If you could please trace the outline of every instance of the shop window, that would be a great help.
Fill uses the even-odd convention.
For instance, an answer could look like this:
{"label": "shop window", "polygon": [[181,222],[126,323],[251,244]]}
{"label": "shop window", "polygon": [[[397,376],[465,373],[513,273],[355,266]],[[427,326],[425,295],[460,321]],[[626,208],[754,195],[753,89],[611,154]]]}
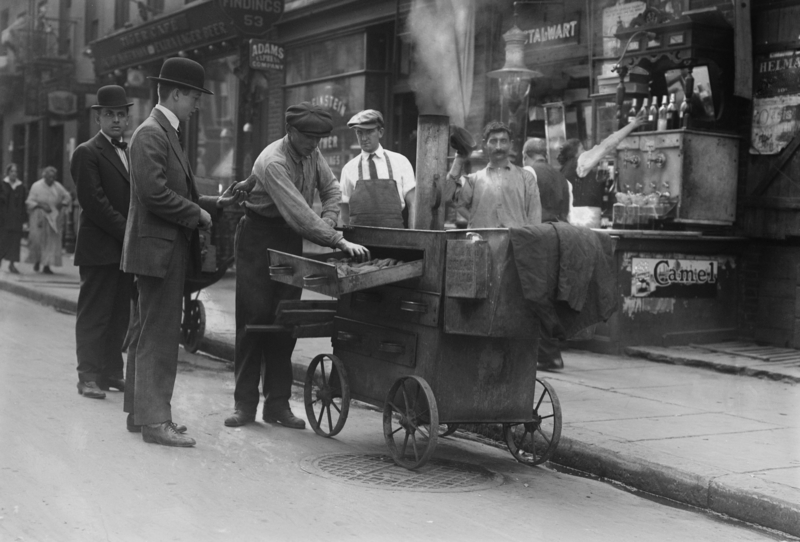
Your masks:
{"label": "shop window", "polygon": [[213,92],[213,95],[203,95],[197,117],[197,145],[193,169],[201,194],[216,194],[228,186],[235,176],[235,139],[237,122],[238,80],[232,70],[239,61],[234,55],[204,63],[206,88]]}
{"label": "shop window", "polygon": [[287,51],[286,66],[286,84],[289,85],[305,81],[365,70],[365,37],[363,33],[323,41],[292,49]]}

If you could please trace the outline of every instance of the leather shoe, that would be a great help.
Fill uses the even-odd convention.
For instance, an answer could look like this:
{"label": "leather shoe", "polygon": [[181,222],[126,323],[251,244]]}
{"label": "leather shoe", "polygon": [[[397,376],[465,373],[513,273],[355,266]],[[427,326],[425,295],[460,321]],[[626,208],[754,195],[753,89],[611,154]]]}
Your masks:
{"label": "leather shoe", "polygon": [[192,438],[179,433],[176,429],[174,425],[170,420],[159,424],[147,425],[141,426],[143,441],[149,443],[154,443],[166,446],[181,447],[193,447],[197,442]]}
{"label": "leather shoe", "polygon": [[233,415],[225,419],[224,425],[230,427],[238,427],[255,421],[255,414],[249,414],[239,410],[235,410]]}
{"label": "leather shoe", "polygon": [[[129,413],[127,417],[126,423],[127,431],[135,433],[141,433],[142,431],[141,425],[135,425],[133,415]],[[174,422],[170,422],[174,427],[177,432],[182,434],[186,432],[188,428],[184,425],[175,424]]]}
{"label": "leather shoe", "polygon": [[121,378],[101,378],[103,379],[98,379],[97,383],[100,389],[108,392],[111,387],[123,393],[125,389],[125,380]]}
{"label": "leather shoe", "polygon": [[99,399],[103,399],[107,396],[98,386],[95,382],[81,382],[79,381],[77,385],[78,393],[88,398]]}
{"label": "leather shoe", "polygon": [[277,423],[286,427],[298,429],[305,429],[305,421],[297,417],[288,409],[277,412],[264,412],[263,416],[263,420],[268,423]]}
{"label": "leather shoe", "polygon": [[564,368],[564,363],[560,353],[552,359],[537,361],[537,370],[544,370],[546,371],[559,370]]}

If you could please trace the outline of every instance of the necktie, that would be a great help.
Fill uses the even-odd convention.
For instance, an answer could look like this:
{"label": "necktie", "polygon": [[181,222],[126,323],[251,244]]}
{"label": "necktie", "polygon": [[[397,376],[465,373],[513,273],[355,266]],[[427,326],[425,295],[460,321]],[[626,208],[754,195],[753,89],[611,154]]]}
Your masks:
{"label": "necktie", "polygon": [[371,153],[369,156],[368,161],[369,173],[370,179],[378,179],[378,176],[375,162],[374,161],[375,154]]}
{"label": "necktie", "polygon": [[177,131],[177,134],[180,144],[183,145],[183,136],[180,127],[178,127],[176,131]]}
{"label": "necktie", "polygon": [[122,150],[126,149],[128,145],[127,142],[115,139],[111,139],[111,143],[116,147]]}

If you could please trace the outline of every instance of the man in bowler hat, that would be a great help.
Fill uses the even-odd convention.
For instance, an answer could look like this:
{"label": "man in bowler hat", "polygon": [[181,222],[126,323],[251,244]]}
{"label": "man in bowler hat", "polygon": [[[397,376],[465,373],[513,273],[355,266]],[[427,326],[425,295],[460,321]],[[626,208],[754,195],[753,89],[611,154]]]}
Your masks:
{"label": "man in bowler hat", "polygon": [[72,155],[70,170],[77,187],[78,200],[82,209],[73,263],[79,267],[81,281],[75,329],[78,379],[78,392],[87,398],[103,399],[110,387],[124,392],[122,348],[129,321],[133,277],[119,269],[130,198],[129,161],[123,136],[128,124],[128,112],[131,105],[123,88],[115,85],[101,87],[97,92],[97,103],[92,106],[94,119],[101,129],[94,137],[78,146]]}
{"label": "man in bowler hat", "polygon": [[220,197],[199,196],[188,160],[181,146],[180,123],[187,121],[199,106],[201,95],[213,93],[204,88],[204,68],[198,63],[186,58],[170,58],[164,62],[159,77],[151,77],[158,85],[158,102],[151,114],[137,129],[131,138],[130,159],[131,199],[123,247],[122,270],[136,275],[138,296],[129,351],[124,409],[128,414],[128,431],[141,432],[144,442],[183,447],[195,446],[195,440],[185,435],[186,427],[172,422],[171,400],[176,376],[185,275],[189,265],[199,265],[199,243],[191,241],[198,235],[197,229],[210,229],[212,218],[223,207],[242,200],[244,193],[234,195],[230,188]]}
{"label": "man in bowler hat", "polygon": [[[319,139],[331,133],[333,125],[329,111],[307,102],[288,107],[285,114],[286,136],[267,146],[256,159],[250,179],[236,186],[236,190],[252,190],[246,204],[245,215],[238,224],[235,243],[237,272],[236,293],[235,412],[223,422],[226,426],[237,427],[254,421],[259,401],[259,381],[265,398],[262,415],[264,421],[302,430],[306,422],[293,414],[289,406],[292,382],[291,357],[296,341],[289,333],[246,333],[245,326],[253,324],[273,324],[280,300],[300,300],[302,289],[270,280],[268,248],[300,256],[304,238],[322,246],[335,247],[358,259],[370,256],[367,248],[344,240],[342,233],[334,229],[338,219],[341,196],[339,185],[318,148]],[[314,195],[318,190],[322,206],[321,218],[312,209]]]}

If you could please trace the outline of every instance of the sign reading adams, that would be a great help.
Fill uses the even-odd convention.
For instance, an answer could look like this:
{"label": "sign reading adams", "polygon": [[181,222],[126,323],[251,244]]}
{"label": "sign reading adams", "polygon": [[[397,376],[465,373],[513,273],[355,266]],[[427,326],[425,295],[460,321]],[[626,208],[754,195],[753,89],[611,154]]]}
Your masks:
{"label": "sign reading adams", "polygon": [[216,0],[217,5],[230,20],[233,25],[243,34],[258,36],[265,34],[275,22],[279,21],[284,9],[284,0]]}
{"label": "sign reading adams", "polygon": [[251,39],[249,43],[250,47],[249,64],[251,68],[262,70],[272,70],[283,71],[284,67],[284,49],[280,45],[257,39]]}

